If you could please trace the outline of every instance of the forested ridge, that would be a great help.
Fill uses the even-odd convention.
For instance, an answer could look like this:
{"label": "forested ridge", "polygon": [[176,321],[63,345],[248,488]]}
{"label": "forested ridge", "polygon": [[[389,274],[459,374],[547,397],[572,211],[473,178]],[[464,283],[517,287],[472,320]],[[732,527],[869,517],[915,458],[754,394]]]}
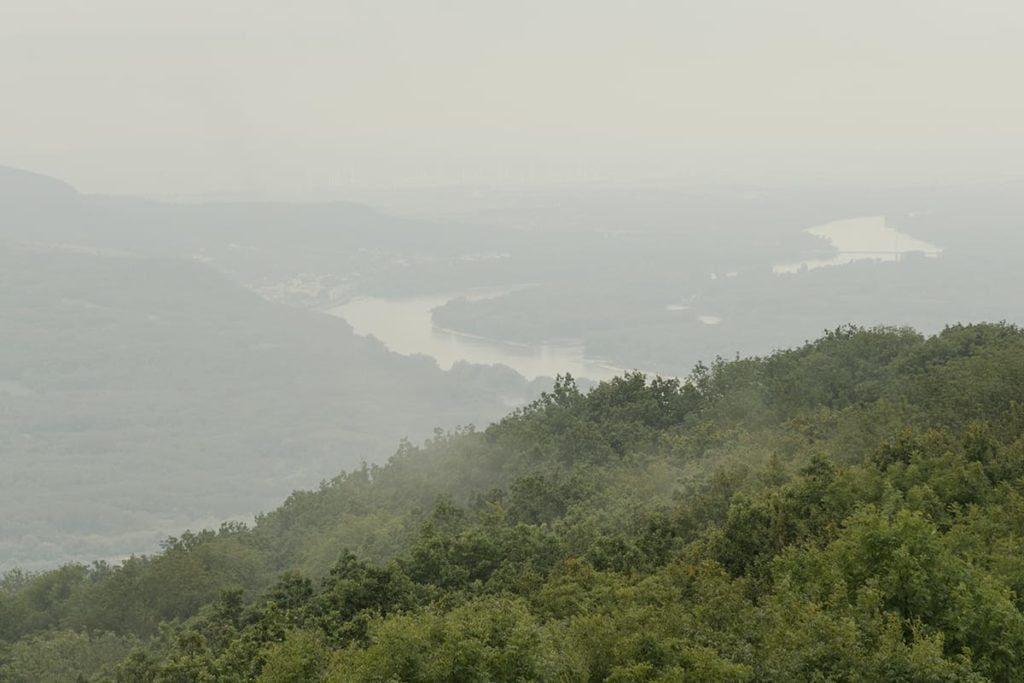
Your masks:
{"label": "forested ridge", "polygon": [[583,393],[565,376],[537,401],[485,429],[441,431],[423,445],[403,443],[388,463],[341,474],[314,491],[299,492],[249,526],[238,523],[168,539],[160,553],[114,564],[69,565],[43,573],[8,572],[0,581],[0,681],[826,681],[1024,681],[1024,331],[1007,324],[950,326],[931,338],[908,329],[843,327],[797,349],[697,366],[685,382],[627,374]]}

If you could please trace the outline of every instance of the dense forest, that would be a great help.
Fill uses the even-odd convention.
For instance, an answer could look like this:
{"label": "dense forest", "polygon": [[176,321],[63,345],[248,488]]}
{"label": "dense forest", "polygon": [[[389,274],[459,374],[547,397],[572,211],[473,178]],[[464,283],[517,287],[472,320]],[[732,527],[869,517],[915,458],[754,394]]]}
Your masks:
{"label": "dense forest", "polygon": [[541,398],[481,431],[468,425],[416,445],[405,441],[387,464],[345,472],[313,491],[295,492],[282,506],[247,525],[236,523],[166,539],[162,552],[113,564],[71,565],[40,573],[8,572],[0,582],[0,681],[742,681],[1007,681],[1024,679],[1024,331],[1006,324],[952,326],[929,338],[908,329],[843,327],[793,350],[697,366],[684,382],[629,373],[582,393],[571,377],[561,377]]}

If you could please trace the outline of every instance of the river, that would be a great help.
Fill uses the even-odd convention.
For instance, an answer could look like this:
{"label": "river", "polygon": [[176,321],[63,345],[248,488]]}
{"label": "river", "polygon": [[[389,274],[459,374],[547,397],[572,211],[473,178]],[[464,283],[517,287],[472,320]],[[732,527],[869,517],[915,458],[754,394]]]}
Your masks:
{"label": "river", "polygon": [[622,374],[622,370],[597,360],[586,358],[583,345],[563,344],[527,345],[485,338],[436,327],[432,320],[432,310],[459,296],[476,300],[502,296],[514,288],[478,288],[461,292],[404,298],[361,297],[326,312],[346,320],[358,335],[377,337],[389,350],[406,355],[420,354],[433,357],[441,368],[448,370],[459,360],[477,364],[504,364],[527,378],[550,377],[568,372],[575,377],[600,381]]}
{"label": "river", "polygon": [[[601,361],[586,357],[582,344],[552,344],[528,345],[481,337],[435,326],[432,319],[432,310],[451,300],[461,297],[477,300],[502,296],[521,287],[490,287],[450,293],[401,298],[359,297],[326,312],[346,320],[358,335],[377,337],[389,350],[406,355],[420,354],[433,358],[442,369],[449,369],[458,361],[487,365],[504,364],[529,379],[570,373],[576,377],[600,381],[622,374],[623,370]],[[899,232],[886,224],[885,216],[873,216],[832,222],[807,229],[806,233],[827,239],[831,244],[832,250],[824,250],[827,256],[774,266],[773,271],[779,274],[798,273],[804,270],[845,264],[864,259],[896,261],[905,253],[920,252],[933,257],[941,252],[941,248]],[[722,321],[717,316],[702,315],[697,318],[706,325],[719,325]],[[666,305],[667,311],[681,311],[690,309],[689,303]]]}
{"label": "river", "polygon": [[773,266],[773,271],[778,274],[797,273],[804,269],[810,270],[822,267],[844,265],[860,260],[897,261],[906,253],[922,253],[927,257],[936,257],[942,252],[941,248],[900,232],[887,224],[885,216],[869,216],[836,221],[806,229],[806,233],[829,240],[835,253],[827,258],[815,258]]}

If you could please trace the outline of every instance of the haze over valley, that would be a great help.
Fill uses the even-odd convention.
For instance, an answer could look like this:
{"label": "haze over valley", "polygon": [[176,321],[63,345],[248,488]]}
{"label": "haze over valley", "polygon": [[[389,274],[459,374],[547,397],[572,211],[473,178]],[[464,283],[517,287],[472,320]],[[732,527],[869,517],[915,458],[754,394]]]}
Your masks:
{"label": "haze over valley", "polygon": [[[84,195],[57,180],[7,168],[0,175],[5,214],[14,218],[3,227],[4,443],[4,558],[9,568],[151,551],[162,537],[177,530],[250,517],[298,488],[309,488],[343,470],[386,459],[404,436],[418,442],[438,428],[485,424],[536,396],[558,374],[571,373],[582,382],[604,380],[631,369],[680,378],[719,355],[770,353],[847,323],[908,325],[930,333],[950,321],[1024,320],[1019,302],[1020,196],[1015,187],[817,192],[811,198],[780,190],[670,192],[660,188],[570,187],[476,195],[479,209],[454,217],[436,209],[394,211],[354,204],[170,204],[134,198]],[[817,224],[865,235],[853,249],[815,234]],[[893,234],[908,247],[904,254],[886,250]],[[36,513],[45,490],[47,516]]]}
{"label": "haze over valley", "polygon": [[175,0],[5,0],[0,17],[0,683],[186,683],[840,681],[1024,681],[1024,88],[1024,4],[1003,0],[609,2],[602,0],[340,0]]}

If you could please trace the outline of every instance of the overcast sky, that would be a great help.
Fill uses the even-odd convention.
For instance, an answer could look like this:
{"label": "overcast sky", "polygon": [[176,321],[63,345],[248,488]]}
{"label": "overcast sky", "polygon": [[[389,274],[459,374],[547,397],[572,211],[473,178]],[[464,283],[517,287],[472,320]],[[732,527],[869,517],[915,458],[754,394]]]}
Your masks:
{"label": "overcast sky", "polygon": [[63,177],[84,191],[156,195],[231,192],[288,199],[321,190],[343,196],[347,185],[408,185],[490,182],[721,180],[925,182],[999,179],[1024,175],[1024,3],[1014,0],[646,0],[610,2],[595,0],[273,0],[1,0],[0,16],[0,163]]}

